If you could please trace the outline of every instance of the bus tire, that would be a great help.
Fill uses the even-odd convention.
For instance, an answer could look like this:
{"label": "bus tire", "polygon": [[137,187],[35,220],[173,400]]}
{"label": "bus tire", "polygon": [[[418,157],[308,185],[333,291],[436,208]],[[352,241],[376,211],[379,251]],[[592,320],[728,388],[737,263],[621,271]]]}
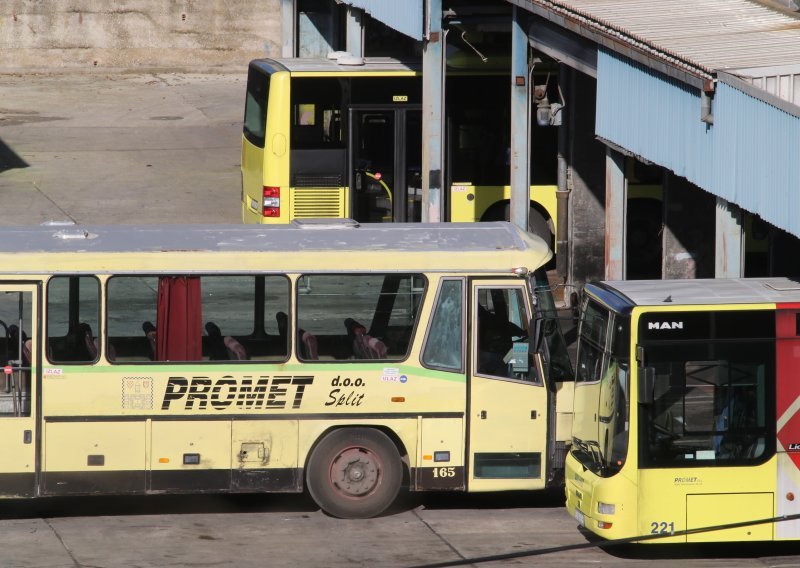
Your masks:
{"label": "bus tire", "polygon": [[369,428],[345,428],[334,431],[323,438],[313,451],[307,465],[306,482],[310,495],[324,512],[336,517],[350,519],[375,517],[385,511],[395,500],[402,482],[402,462],[394,443],[382,432]]}

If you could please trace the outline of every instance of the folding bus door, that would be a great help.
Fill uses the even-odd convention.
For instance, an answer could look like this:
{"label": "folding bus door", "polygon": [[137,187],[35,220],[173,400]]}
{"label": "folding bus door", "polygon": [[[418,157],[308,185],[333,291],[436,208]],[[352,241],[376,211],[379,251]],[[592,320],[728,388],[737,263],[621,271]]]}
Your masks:
{"label": "folding bus door", "polygon": [[0,485],[0,496],[33,496],[35,492],[37,435],[36,430],[37,398],[38,342],[38,284],[0,283],[0,361],[2,368],[0,379]]}
{"label": "folding bus door", "polygon": [[544,488],[546,463],[547,393],[535,368],[529,350],[528,336],[531,311],[525,285],[518,280],[475,280],[471,287],[471,360],[469,376],[468,487],[470,491],[484,491],[514,489],[535,489]]}

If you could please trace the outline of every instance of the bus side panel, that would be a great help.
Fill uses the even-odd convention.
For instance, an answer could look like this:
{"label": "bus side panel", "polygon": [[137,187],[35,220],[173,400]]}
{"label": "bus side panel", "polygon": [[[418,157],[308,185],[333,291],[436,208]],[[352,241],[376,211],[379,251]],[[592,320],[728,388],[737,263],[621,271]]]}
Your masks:
{"label": "bus side panel", "polygon": [[280,217],[261,218],[261,223],[288,223],[290,219],[289,195],[290,175],[289,167],[290,153],[290,123],[291,119],[290,98],[290,75],[285,72],[273,73],[271,78],[264,153],[262,186],[280,187],[281,199]]}
{"label": "bus side panel", "polygon": [[[777,343],[776,347],[777,365],[777,389],[776,396],[778,469],[777,476],[776,515],[780,516],[800,514],[800,435],[800,414],[797,403],[800,398],[800,383],[796,379],[796,370],[800,364],[800,340],[797,336],[798,330],[797,324],[800,305],[779,305],[776,313]],[[776,523],[776,539],[800,538],[800,520]]]}
{"label": "bus side panel", "polygon": [[76,422],[49,422],[45,419],[42,470],[43,486],[42,493],[46,495],[72,494],[123,493],[143,493],[145,489],[145,456],[146,422],[142,420],[127,422],[84,421]]}
{"label": "bus side panel", "polygon": [[234,491],[302,492],[302,470],[298,465],[298,449],[299,422],[295,420],[234,420],[232,427],[232,487]]}
{"label": "bus side panel", "polygon": [[154,421],[152,425],[150,491],[163,491],[177,492],[228,491],[231,486],[231,419],[201,421],[183,420]]}
{"label": "bus side panel", "polygon": [[466,490],[465,470],[463,452],[463,442],[465,435],[463,418],[426,418],[421,420],[421,428],[420,443],[414,477],[414,490]]}

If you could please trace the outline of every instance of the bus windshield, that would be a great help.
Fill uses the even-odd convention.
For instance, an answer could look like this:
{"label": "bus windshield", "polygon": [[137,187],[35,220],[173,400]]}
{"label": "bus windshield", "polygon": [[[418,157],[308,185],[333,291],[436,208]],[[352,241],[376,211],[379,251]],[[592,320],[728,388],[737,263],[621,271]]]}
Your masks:
{"label": "bus windshield", "polygon": [[615,474],[625,462],[628,446],[630,400],[630,361],[629,352],[630,318],[612,312],[592,301],[584,303],[580,325],[576,375],[576,407],[582,410],[576,411],[573,435],[574,454],[583,464],[602,476]]}

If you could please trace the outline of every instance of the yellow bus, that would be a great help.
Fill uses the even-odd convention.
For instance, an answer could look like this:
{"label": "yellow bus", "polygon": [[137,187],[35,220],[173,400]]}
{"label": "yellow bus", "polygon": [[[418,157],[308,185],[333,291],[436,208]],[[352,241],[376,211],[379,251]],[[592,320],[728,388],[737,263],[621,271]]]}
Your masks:
{"label": "yellow bus", "polygon": [[[242,214],[244,223],[284,224],[296,219],[320,217],[353,218],[361,222],[411,222],[420,220],[422,142],[421,99],[422,81],[420,67],[389,58],[370,58],[348,65],[341,59],[258,59],[249,64],[242,141]],[[507,69],[478,72],[459,70],[449,71],[446,78],[445,157],[444,203],[446,220],[460,222],[507,220],[510,197],[509,165],[511,80]],[[529,224],[531,231],[553,245],[556,219],[556,166],[557,128],[532,124],[532,180]],[[558,97],[555,80],[546,81],[554,99]]]}
{"label": "yellow bus", "polygon": [[567,508],[582,526],[607,539],[665,535],[663,542],[722,542],[786,540],[800,538],[800,521],[771,522],[707,531],[697,530],[800,514],[800,421],[797,413],[800,390],[795,376],[800,360],[800,286],[794,279],[742,279],[603,282],[587,285],[581,307],[575,385],[573,442],[566,463]]}
{"label": "yellow bus", "polygon": [[369,225],[346,220],[298,221],[282,227],[246,226],[33,227],[0,229],[0,350],[4,371],[0,385],[0,497],[196,492],[299,492],[307,488],[320,507],[332,515],[351,518],[376,516],[392,503],[399,489],[482,491],[541,488],[562,482],[572,378],[550,291],[540,267],[552,256],[545,244],[505,223]]}

